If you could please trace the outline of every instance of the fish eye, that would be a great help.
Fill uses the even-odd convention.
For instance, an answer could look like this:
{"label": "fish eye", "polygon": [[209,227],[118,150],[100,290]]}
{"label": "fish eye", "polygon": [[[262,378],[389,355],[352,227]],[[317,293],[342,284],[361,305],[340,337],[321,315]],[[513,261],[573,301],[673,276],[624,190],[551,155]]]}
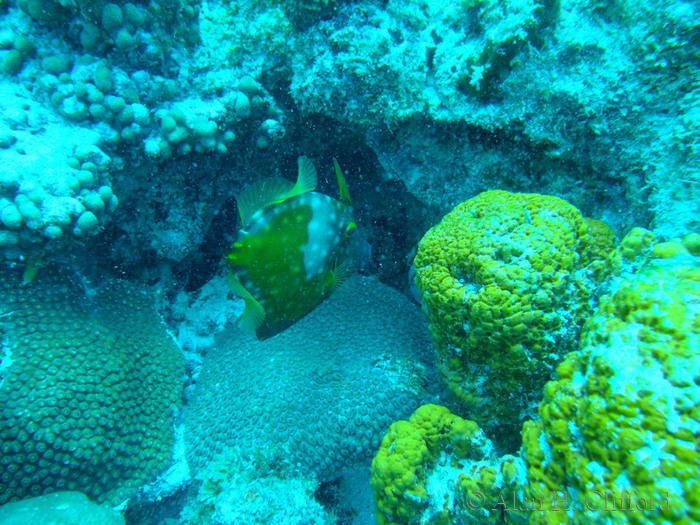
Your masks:
{"label": "fish eye", "polygon": [[351,221],[347,226],[345,230],[345,236],[346,238],[350,238],[355,235],[357,228],[355,223]]}

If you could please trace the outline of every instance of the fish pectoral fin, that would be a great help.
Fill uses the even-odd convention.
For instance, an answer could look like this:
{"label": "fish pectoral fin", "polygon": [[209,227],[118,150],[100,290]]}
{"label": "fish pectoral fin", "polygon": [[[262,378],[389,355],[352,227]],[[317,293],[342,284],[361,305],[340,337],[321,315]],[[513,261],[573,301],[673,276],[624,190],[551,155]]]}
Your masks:
{"label": "fish pectoral fin", "polygon": [[341,260],[329,274],[327,284],[331,289],[331,291],[335,291],[347,281],[355,273],[355,262],[353,258],[348,257]]}
{"label": "fish pectoral fin", "polygon": [[227,281],[230,288],[235,294],[243,299],[245,304],[245,310],[238,323],[239,328],[244,331],[255,331],[263,324],[266,316],[265,310],[262,306],[242,284],[236,275],[231,272],[228,276]]}

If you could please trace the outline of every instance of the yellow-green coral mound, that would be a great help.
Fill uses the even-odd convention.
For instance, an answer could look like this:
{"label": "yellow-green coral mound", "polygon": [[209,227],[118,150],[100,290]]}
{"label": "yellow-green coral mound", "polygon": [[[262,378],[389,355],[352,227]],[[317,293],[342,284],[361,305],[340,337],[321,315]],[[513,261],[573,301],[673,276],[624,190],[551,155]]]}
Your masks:
{"label": "yellow-green coral mound", "polygon": [[541,389],[562,357],[574,347],[582,320],[594,304],[592,293],[602,272],[602,260],[613,247],[613,234],[604,223],[583,218],[577,209],[559,198],[534,194],[517,194],[500,191],[488,191],[459,205],[422,238],[415,261],[416,282],[424,301],[438,357],[438,366],[448,386],[464,404],[468,415],[490,432],[496,427],[516,437],[521,419],[534,411],[541,395]]}
{"label": "yellow-green coral mound", "polygon": [[[467,522],[475,519],[483,523],[500,523],[503,506],[502,496],[523,499],[520,487],[522,469],[520,460],[512,456],[495,457],[493,445],[474,422],[465,420],[450,413],[446,408],[435,405],[424,405],[416,410],[409,420],[394,422],[385,436],[371,466],[371,482],[375,500],[378,524],[447,524]],[[517,522],[519,515],[514,512],[507,523]]]}
{"label": "yellow-green coral mound", "polygon": [[551,505],[553,491],[560,491],[557,499],[565,500],[574,513],[531,514],[532,523],[700,523],[700,299],[700,261],[697,235],[689,235],[682,241],[653,244],[653,235],[636,228],[622,243],[630,261],[636,253],[651,255],[638,263],[636,272],[614,284],[614,293],[602,299],[599,310],[586,323],[581,339],[580,351],[572,353],[558,367],[558,380],[548,383],[539,412],[542,421],[525,423],[523,439],[523,453],[528,465],[528,497],[544,499],[544,506]]}
{"label": "yellow-green coral mound", "polygon": [[16,500],[59,491],[81,491],[93,500],[114,505],[134,495],[139,487],[159,474],[169,464],[174,441],[174,412],[179,405],[184,368],[181,354],[154,311],[149,296],[131,286],[116,283],[90,294],[76,282],[48,269],[42,269],[30,285],[20,287],[21,275],[3,268],[0,281],[0,504]]}

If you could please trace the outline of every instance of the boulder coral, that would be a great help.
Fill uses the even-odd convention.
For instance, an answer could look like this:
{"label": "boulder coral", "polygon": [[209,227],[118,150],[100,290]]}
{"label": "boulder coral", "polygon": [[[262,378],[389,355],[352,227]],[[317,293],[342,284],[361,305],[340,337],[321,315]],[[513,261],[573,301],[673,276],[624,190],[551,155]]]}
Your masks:
{"label": "boulder coral", "polygon": [[372,464],[372,482],[378,523],[412,524],[485,523],[568,525],[595,523],[636,524],[691,524],[700,521],[700,394],[700,235],[694,233],[665,242],[656,242],[651,232],[635,227],[604,262],[612,271],[605,283],[609,291],[584,325],[578,350],[568,354],[557,368],[556,379],[547,383],[537,416],[524,424],[520,455],[496,457],[493,447],[474,422],[462,420],[441,406],[423,405],[407,420],[392,424]]}
{"label": "boulder coral", "polygon": [[[510,507],[510,498],[523,499],[522,484],[525,472],[522,460],[509,454],[497,458],[493,444],[473,421],[468,421],[450,413],[447,408],[436,405],[424,405],[417,409],[408,421],[398,421],[390,427],[371,465],[371,481],[376,507],[378,525],[393,524],[424,524],[447,525],[455,523],[466,523],[478,516],[481,523],[502,523],[502,509]],[[508,523],[522,523],[522,515],[507,512]]]}
{"label": "boulder coral", "polygon": [[60,491],[80,491],[96,502],[115,505],[134,495],[140,487],[160,474],[170,463],[175,438],[174,427],[176,413],[180,403],[184,364],[180,351],[154,311],[149,296],[132,286],[116,282],[89,293],[72,278],[50,267],[41,269],[31,284],[20,287],[21,272],[5,269],[0,276],[0,486],[0,504]]}
{"label": "boulder coral", "polygon": [[[553,498],[564,502],[574,513],[572,519],[564,513],[533,514],[531,522],[536,524],[600,522],[611,515],[619,516],[619,523],[697,523],[700,519],[700,348],[700,261],[697,234],[689,234],[682,240],[653,244],[650,257],[641,256],[641,268],[630,277],[621,280],[584,327],[579,351],[569,354],[557,369],[558,379],[547,384],[539,411],[540,420],[526,422],[523,432],[523,456],[528,464],[526,495],[550,504]],[[641,246],[640,239],[653,240],[651,233],[637,228],[622,245]]]}
{"label": "boulder coral", "polygon": [[209,351],[197,381],[197,390],[185,413],[185,439],[191,469],[197,475],[228,449],[235,446],[249,454],[265,450],[277,452],[306,478],[312,476],[323,482],[332,481],[350,469],[367,465],[385,431],[393,421],[407,416],[421,404],[435,400],[438,380],[432,369],[430,340],[419,309],[400,293],[371,278],[358,278],[350,281],[308,315],[283,332],[261,343],[235,327],[218,335],[214,348]]}
{"label": "boulder coral", "polygon": [[584,218],[576,208],[559,198],[534,194],[518,194],[501,191],[488,191],[460,204],[427,233],[420,242],[415,260],[416,281],[428,318],[437,356],[437,365],[446,384],[461,403],[467,416],[478,422],[485,431],[504,430],[498,437],[505,442],[515,439],[523,419],[533,414],[540,399],[542,388],[562,358],[575,347],[582,321],[595,305],[596,287],[606,271],[603,259],[614,246],[614,236],[605,223]]}

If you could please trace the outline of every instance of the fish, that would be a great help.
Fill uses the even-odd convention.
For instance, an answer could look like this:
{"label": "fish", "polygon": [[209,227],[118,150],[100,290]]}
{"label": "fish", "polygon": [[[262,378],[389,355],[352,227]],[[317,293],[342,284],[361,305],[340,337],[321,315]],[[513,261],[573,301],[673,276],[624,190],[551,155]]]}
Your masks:
{"label": "fish", "polygon": [[353,219],[351,198],[338,162],[334,159],[334,168],[339,188],[339,200],[315,191],[317,183],[316,169],[310,159],[302,155],[298,160],[298,172],[296,183],[280,178],[262,179],[246,189],[237,200],[241,227],[237,239],[225,258],[229,268],[228,283],[232,291],[244,301],[245,307],[238,325],[242,330],[254,332],[258,340],[265,340],[283,331],[312,311],[342,285],[354,272],[358,255],[357,226]]}

